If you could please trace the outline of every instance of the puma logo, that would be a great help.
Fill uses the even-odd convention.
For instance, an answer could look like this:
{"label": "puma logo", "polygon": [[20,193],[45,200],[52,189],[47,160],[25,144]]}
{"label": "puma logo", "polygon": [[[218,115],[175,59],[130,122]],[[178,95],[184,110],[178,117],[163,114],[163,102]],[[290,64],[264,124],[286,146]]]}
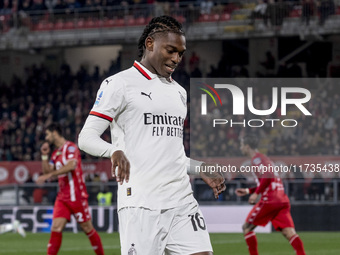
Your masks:
{"label": "puma logo", "polygon": [[151,92],[148,94],[147,94],[143,92],[141,92],[141,96],[142,95],[146,96],[150,98],[150,100],[152,100],[151,95],[152,92]]}
{"label": "puma logo", "polygon": [[108,80],[109,79],[104,80],[108,83],[106,84],[107,86],[112,79]]}

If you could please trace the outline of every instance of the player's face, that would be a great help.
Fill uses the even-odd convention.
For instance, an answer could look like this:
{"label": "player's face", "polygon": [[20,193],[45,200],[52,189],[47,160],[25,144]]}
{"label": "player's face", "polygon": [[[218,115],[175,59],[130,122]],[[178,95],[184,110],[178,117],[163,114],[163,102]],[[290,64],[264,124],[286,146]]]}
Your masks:
{"label": "player's face", "polygon": [[184,53],[186,49],[186,45],[185,36],[173,33],[167,33],[165,34],[156,34],[154,38],[150,40],[149,44],[147,44],[148,48],[148,52],[146,56],[146,60],[149,65],[150,66],[146,66],[151,69],[151,71],[162,77],[169,78],[175,69],[182,59]]}
{"label": "player's face", "polygon": [[54,142],[54,136],[53,132],[52,132],[48,130],[46,130],[45,133],[45,139],[49,144],[53,144]]}

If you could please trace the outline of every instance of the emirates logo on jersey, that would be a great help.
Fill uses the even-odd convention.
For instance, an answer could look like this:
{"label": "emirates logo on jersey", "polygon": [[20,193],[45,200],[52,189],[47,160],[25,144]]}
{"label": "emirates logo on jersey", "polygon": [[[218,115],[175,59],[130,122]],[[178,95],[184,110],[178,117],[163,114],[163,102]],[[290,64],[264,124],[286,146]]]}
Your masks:
{"label": "emirates logo on jersey", "polygon": [[183,128],[185,119],[184,118],[180,116],[168,115],[167,113],[161,114],[144,113],[144,125],[150,125],[152,128],[152,136],[169,136],[183,138]]}

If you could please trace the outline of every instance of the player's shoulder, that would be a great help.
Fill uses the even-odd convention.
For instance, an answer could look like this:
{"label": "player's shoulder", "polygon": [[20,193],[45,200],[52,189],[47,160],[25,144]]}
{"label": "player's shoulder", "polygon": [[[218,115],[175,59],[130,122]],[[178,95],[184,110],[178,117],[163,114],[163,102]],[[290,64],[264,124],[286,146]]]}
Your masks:
{"label": "player's shoulder", "polygon": [[126,69],[119,72],[104,79],[101,84],[101,88],[116,88],[126,86],[129,80],[135,76],[136,76],[136,72],[135,74],[133,67]]}
{"label": "player's shoulder", "polygon": [[262,163],[266,160],[265,159],[263,154],[258,152],[259,153],[256,153],[252,159],[252,163],[253,165],[257,165],[264,164]]}
{"label": "player's shoulder", "polygon": [[252,162],[257,165],[261,164],[266,165],[272,164],[271,159],[270,161],[269,157],[264,154],[260,153],[255,153],[257,154],[253,157]]}
{"label": "player's shoulder", "polygon": [[66,148],[67,152],[72,153],[74,153],[79,150],[77,145],[74,143],[70,141],[67,141],[66,144]]}

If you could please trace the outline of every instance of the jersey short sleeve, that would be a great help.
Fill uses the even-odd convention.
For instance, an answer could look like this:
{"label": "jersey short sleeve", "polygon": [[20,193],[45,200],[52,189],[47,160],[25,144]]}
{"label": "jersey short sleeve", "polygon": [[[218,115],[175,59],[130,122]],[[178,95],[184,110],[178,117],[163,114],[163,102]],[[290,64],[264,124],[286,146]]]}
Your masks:
{"label": "jersey short sleeve", "polygon": [[119,77],[118,75],[114,75],[104,80],[101,85],[97,93],[96,100],[90,114],[99,117],[103,118],[111,122],[119,113],[121,113],[126,106],[126,96],[125,89],[124,80]]}
{"label": "jersey short sleeve", "polygon": [[50,159],[49,162],[50,165],[55,166],[56,153],[55,150],[52,154]]}
{"label": "jersey short sleeve", "polygon": [[72,159],[76,160],[78,159],[79,151],[77,147],[73,144],[71,144],[67,146],[65,154],[66,161],[72,160]]}

